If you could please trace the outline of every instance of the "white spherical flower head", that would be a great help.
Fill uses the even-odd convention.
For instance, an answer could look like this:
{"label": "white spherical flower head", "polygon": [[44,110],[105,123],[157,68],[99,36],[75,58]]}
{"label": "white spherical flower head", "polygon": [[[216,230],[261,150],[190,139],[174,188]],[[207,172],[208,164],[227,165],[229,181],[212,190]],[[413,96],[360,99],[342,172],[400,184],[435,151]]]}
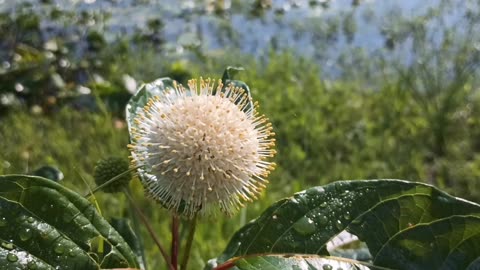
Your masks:
{"label": "white spherical flower head", "polygon": [[243,89],[232,86],[224,87],[220,81],[215,89],[213,81],[200,79],[200,81],[190,80],[187,88],[176,84],[173,89],[164,90],[159,96],[153,97],[139,113],[135,119],[136,128],[132,128],[133,140],[129,147],[132,153],[132,159],[135,166],[142,166],[144,175],[142,181],[148,195],[160,202],[163,206],[187,217],[192,217],[198,213],[202,214],[211,213],[213,209],[219,208],[223,212],[230,215],[243,206],[243,202],[253,200],[265,188],[266,178],[276,165],[267,160],[275,155],[272,126],[264,116],[257,113],[257,104],[252,105],[251,100]]}

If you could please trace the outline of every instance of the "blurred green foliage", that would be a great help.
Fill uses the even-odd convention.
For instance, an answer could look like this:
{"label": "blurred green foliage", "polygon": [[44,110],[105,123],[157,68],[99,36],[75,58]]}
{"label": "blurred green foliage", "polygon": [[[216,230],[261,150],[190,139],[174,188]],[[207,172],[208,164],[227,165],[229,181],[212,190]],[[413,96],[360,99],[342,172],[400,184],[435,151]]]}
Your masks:
{"label": "blurred green foliage", "polygon": [[[141,83],[166,76],[185,82],[189,78],[199,76],[219,78],[225,67],[231,65],[242,66],[246,69],[235,77],[249,84],[254,99],[260,101],[260,111],[271,119],[276,133],[278,152],[276,159],[278,167],[270,177],[271,183],[263,197],[245,210],[247,218],[242,214],[229,220],[219,217],[200,223],[192,254],[191,269],[199,269],[207,258],[215,257],[222,251],[231,235],[247,220],[256,216],[271,203],[295,191],[341,179],[399,178],[428,182],[459,196],[480,202],[480,97],[477,66],[479,58],[477,30],[480,16],[472,12],[459,24],[436,22],[439,10],[432,9],[425,16],[412,18],[394,16],[382,29],[386,49],[371,56],[358,48],[340,55],[337,66],[341,68],[338,78],[329,78],[316,62],[298,56],[297,52],[273,51],[264,58],[256,59],[233,50],[206,52],[191,47],[193,57],[176,58],[163,51],[162,21],[154,20],[130,37],[120,36],[113,42],[107,41],[101,27],[92,26],[87,22],[108,20],[108,14],[82,12],[81,17],[64,10],[52,9],[47,18],[60,25],[67,25],[64,33],[46,29],[41,25],[48,19],[34,13],[31,6],[24,5],[14,15],[4,12],[0,16],[0,174],[31,172],[44,165],[52,165],[62,170],[65,176],[64,184],[86,194],[88,190],[81,178],[93,187],[93,172],[96,161],[108,156],[127,156],[128,136],[122,111],[132,91]],[[130,183],[141,207],[153,221],[160,236],[169,242],[167,213],[151,201],[144,198],[142,188],[137,180]],[[328,19],[321,31],[313,33],[325,47],[342,30],[348,41],[352,39],[357,29],[350,14],[341,20]],[[97,198],[105,217],[124,217],[126,213],[124,196],[99,194]],[[152,269],[160,269],[162,262],[150,238],[145,237],[148,262]],[[413,60],[407,63],[396,50],[404,46]],[[433,21],[441,31],[428,30],[424,27]]]}

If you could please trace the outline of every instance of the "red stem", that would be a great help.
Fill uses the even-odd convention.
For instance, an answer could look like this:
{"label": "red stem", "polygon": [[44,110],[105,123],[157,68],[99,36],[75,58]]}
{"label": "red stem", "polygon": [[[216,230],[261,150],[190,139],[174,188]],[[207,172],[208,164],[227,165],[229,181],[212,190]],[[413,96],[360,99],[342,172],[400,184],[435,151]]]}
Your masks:
{"label": "red stem", "polygon": [[178,262],[179,242],[179,218],[177,215],[173,214],[172,221],[172,232],[171,253],[171,263],[175,270],[179,269],[178,268]]}
{"label": "red stem", "polygon": [[149,222],[148,219],[137,205],[133,199],[129,191],[125,187],[124,192],[127,197],[132,203],[132,205],[137,214],[140,218],[141,219],[153,240],[156,244],[159,249],[160,252],[164,258],[169,270],[175,270],[178,268],[174,268],[171,263],[169,259],[168,255],[163,247],[160,242],[158,237]]}
{"label": "red stem", "polygon": [[235,266],[235,261],[228,261],[214,268],[213,270],[227,270]]}

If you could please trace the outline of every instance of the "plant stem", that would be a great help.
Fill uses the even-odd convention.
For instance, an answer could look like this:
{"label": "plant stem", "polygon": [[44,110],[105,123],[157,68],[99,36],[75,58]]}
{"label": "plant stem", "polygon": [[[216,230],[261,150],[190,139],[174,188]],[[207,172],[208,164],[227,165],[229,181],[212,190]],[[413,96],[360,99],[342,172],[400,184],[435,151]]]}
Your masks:
{"label": "plant stem", "polygon": [[190,224],[187,241],[183,256],[180,267],[180,270],[186,270],[192,245],[196,228],[197,220],[197,214],[195,214]]}
{"label": "plant stem", "polygon": [[173,214],[172,219],[172,232],[171,253],[171,263],[176,270],[178,266],[178,262],[179,242],[179,217],[175,214]]}
{"label": "plant stem", "polygon": [[156,244],[160,251],[160,252],[164,258],[169,270],[176,270],[171,263],[170,259],[167,253],[161,244],[158,237],[151,226],[147,218],[143,213],[136,203],[134,201],[128,189],[124,188],[124,191],[127,197],[130,201],[134,209],[146,227],[150,235]]}

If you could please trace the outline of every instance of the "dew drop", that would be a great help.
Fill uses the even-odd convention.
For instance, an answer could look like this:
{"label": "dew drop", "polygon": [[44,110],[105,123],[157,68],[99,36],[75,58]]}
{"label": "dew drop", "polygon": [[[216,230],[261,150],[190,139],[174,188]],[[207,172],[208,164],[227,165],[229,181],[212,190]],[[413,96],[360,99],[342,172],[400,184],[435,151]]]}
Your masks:
{"label": "dew drop", "polygon": [[324,192],[325,191],[323,187],[314,187],[309,189],[307,189],[306,192],[308,195],[317,195]]}
{"label": "dew drop", "polygon": [[318,220],[319,224],[323,226],[327,224],[328,222],[328,218],[326,216],[322,215],[320,215],[317,220]]}
{"label": "dew drop", "polygon": [[323,270],[331,270],[334,268],[329,264],[324,264],[322,267]]}
{"label": "dew drop", "polygon": [[16,254],[12,253],[8,253],[7,255],[7,259],[8,261],[14,263],[12,262],[17,262],[18,260],[18,256]]}
{"label": "dew drop", "polygon": [[343,214],[344,219],[348,221],[348,219],[349,221],[351,217],[349,212],[347,210],[344,215]]}
{"label": "dew drop", "polygon": [[74,249],[70,249],[68,252],[68,255],[71,257],[75,257],[76,255],[75,250]]}
{"label": "dew drop", "polygon": [[339,220],[338,219],[335,223],[335,225],[338,230],[342,230],[343,229],[343,225],[341,221]]}
{"label": "dew drop", "polygon": [[14,247],[12,243],[6,242],[2,242],[1,244],[1,248],[2,247],[8,250],[12,250]]}
{"label": "dew drop", "polygon": [[34,218],[30,216],[30,217],[27,218],[27,222],[32,223],[36,220]]}
{"label": "dew drop", "polygon": [[307,217],[303,217],[293,224],[293,229],[297,232],[302,235],[309,235],[315,232],[316,228],[314,221]]}
{"label": "dew drop", "polygon": [[25,221],[26,220],[26,216],[22,215],[21,215],[17,217],[16,220],[18,223],[21,223]]}
{"label": "dew drop", "polygon": [[321,208],[325,208],[327,205],[327,203],[325,202],[321,203],[320,206]]}
{"label": "dew drop", "polygon": [[7,218],[4,217],[0,218],[0,227],[3,227],[7,225],[8,224],[6,219]]}
{"label": "dew drop", "polygon": [[276,220],[278,218],[277,215],[274,215],[273,214],[272,219]]}
{"label": "dew drop", "polygon": [[31,229],[27,228],[22,228],[19,233],[19,236],[21,241],[25,241],[29,240],[32,236],[32,232]]}
{"label": "dew drop", "polygon": [[54,248],[54,252],[59,255],[63,254],[65,250],[65,249],[61,244],[57,244]]}
{"label": "dew drop", "polygon": [[37,265],[34,261],[30,261],[29,263],[28,261],[27,268],[28,269],[33,270],[37,269]]}

